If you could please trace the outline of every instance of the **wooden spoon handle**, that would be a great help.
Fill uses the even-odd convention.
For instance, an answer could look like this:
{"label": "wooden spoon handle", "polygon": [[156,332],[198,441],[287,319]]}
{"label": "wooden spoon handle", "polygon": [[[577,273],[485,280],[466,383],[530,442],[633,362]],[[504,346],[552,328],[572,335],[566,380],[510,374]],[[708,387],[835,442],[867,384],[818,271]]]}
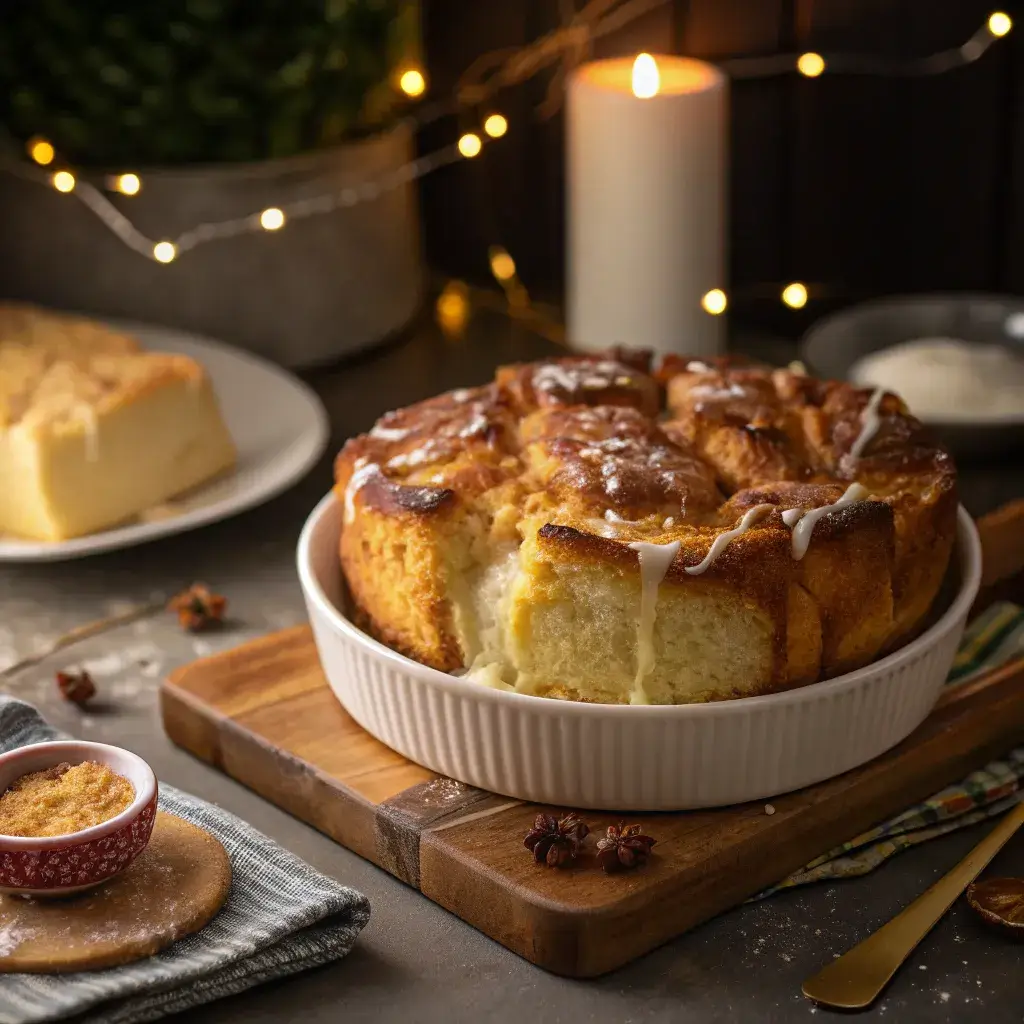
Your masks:
{"label": "wooden spoon handle", "polygon": [[1024,802],[1016,806],[960,863],[888,923],[841,957],[804,982],[802,991],[809,999],[835,1008],[852,1010],[865,1009],[875,1000],[905,960],[965,889],[987,865],[1024,822]]}

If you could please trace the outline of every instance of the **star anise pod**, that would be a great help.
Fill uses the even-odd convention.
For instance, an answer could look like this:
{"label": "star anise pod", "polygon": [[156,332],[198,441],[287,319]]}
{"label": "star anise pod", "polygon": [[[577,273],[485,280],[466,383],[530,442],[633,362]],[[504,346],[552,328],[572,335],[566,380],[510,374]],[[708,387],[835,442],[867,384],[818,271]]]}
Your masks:
{"label": "star anise pod", "polygon": [[657,840],[640,832],[641,825],[609,825],[605,836],[597,841],[598,861],[607,873],[633,868],[645,864]]}
{"label": "star anise pod", "polygon": [[181,626],[190,632],[200,632],[221,624],[227,607],[226,597],[213,593],[204,583],[194,583],[191,587],[172,598],[168,605],[169,609],[177,613]]}
{"label": "star anise pod", "polygon": [[543,863],[550,867],[562,867],[575,859],[589,830],[588,826],[576,815],[571,813],[557,819],[554,815],[541,813],[535,819],[533,827],[526,835],[524,845],[533,852],[534,859],[538,864]]}
{"label": "star anise pod", "polygon": [[56,682],[62,697],[66,700],[79,706],[84,706],[96,693],[96,686],[89,673],[83,670],[79,672],[68,672],[60,671],[56,673]]}

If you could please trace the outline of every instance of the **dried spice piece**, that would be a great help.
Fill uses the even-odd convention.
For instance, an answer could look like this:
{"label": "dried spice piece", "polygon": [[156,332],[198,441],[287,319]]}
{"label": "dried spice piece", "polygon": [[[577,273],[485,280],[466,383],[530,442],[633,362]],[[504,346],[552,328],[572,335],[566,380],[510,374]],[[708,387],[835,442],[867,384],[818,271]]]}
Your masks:
{"label": "dried spice piece", "polygon": [[85,705],[96,693],[96,686],[89,673],[84,670],[80,672],[65,672],[61,671],[56,673],[56,682],[62,697],[66,700],[79,706]]}
{"label": "dried spice piece", "polygon": [[983,920],[1019,938],[1024,940],[1024,878],[994,878],[971,884],[967,890],[966,897],[970,905]]}
{"label": "dried spice piece", "polygon": [[635,867],[644,864],[647,860],[657,840],[640,832],[641,825],[626,825],[621,823],[617,826],[609,826],[605,836],[597,842],[598,860],[605,871],[610,873]]}
{"label": "dried spice piece", "polygon": [[547,814],[537,814],[533,827],[526,835],[524,845],[533,852],[536,863],[543,863],[550,867],[563,867],[575,859],[589,830],[588,826],[575,814],[568,814],[560,818]]}
{"label": "dried spice piece", "polygon": [[220,625],[227,607],[227,600],[221,595],[213,593],[204,583],[194,583],[191,587],[172,598],[168,605],[169,609],[177,613],[181,626],[190,632],[201,632]]}

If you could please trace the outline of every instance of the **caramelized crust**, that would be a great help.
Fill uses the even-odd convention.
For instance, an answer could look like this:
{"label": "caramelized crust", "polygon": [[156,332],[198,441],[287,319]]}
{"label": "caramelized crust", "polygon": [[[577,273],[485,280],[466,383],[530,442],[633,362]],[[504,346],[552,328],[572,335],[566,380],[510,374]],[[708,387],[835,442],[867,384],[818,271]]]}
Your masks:
{"label": "caramelized crust", "polygon": [[33,434],[58,434],[84,430],[98,417],[113,411],[166,384],[181,381],[198,389],[206,383],[205,373],[197,363],[183,356],[145,352],[133,338],[89,320],[13,303],[0,304],[0,431],[17,427]]}
{"label": "caramelized crust", "polygon": [[[926,615],[948,564],[955,527],[956,493],[953,463],[894,395],[876,396],[850,386],[737,362],[669,359],[652,378],[646,357],[619,352],[606,356],[579,356],[499,369],[492,385],[454,392],[384,416],[371,432],[347,442],[336,462],[336,490],[345,507],[340,557],[359,620],[375,635],[408,656],[448,672],[467,668],[477,681],[536,694],[584,701],[673,703],[735,697],[803,685],[866,663],[909,637]],[[671,558],[655,575],[641,563],[666,551]],[[660,420],[663,384],[670,418]],[[799,554],[799,534],[810,540]]]}

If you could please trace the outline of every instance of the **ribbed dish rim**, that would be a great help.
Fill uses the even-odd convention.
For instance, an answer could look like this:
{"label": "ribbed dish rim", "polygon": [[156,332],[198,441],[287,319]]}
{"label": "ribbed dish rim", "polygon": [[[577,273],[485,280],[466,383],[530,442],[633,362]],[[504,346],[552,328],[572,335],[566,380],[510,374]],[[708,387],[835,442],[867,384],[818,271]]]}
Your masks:
{"label": "ribbed dish rim", "polygon": [[331,627],[352,643],[426,685],[462,698],[514,705],[540,713],[577,716],[684,718],[704,716],[742,715],[759,709],[801,704],[809,700],[835,696],[863,684],[866,680],[890,674],[934,646],[964,619],[980,587],[982,554],[980,540],[975,524],[962,505],[958,507],[955,556],[959,558],[961,579],[957,594],[941,617],[919,636],[897,650],[861,668],[827,680],[779,692],[705,703],[669,705],[625,705],[573,702],[495,689],[462,679],[421,664],[394,651],[360,630],[331,602],[313,569],[311,556],[314,534],[338,501],[331,491],[315,506],[302,529],[297,548],[297,565],[301,588]]}

